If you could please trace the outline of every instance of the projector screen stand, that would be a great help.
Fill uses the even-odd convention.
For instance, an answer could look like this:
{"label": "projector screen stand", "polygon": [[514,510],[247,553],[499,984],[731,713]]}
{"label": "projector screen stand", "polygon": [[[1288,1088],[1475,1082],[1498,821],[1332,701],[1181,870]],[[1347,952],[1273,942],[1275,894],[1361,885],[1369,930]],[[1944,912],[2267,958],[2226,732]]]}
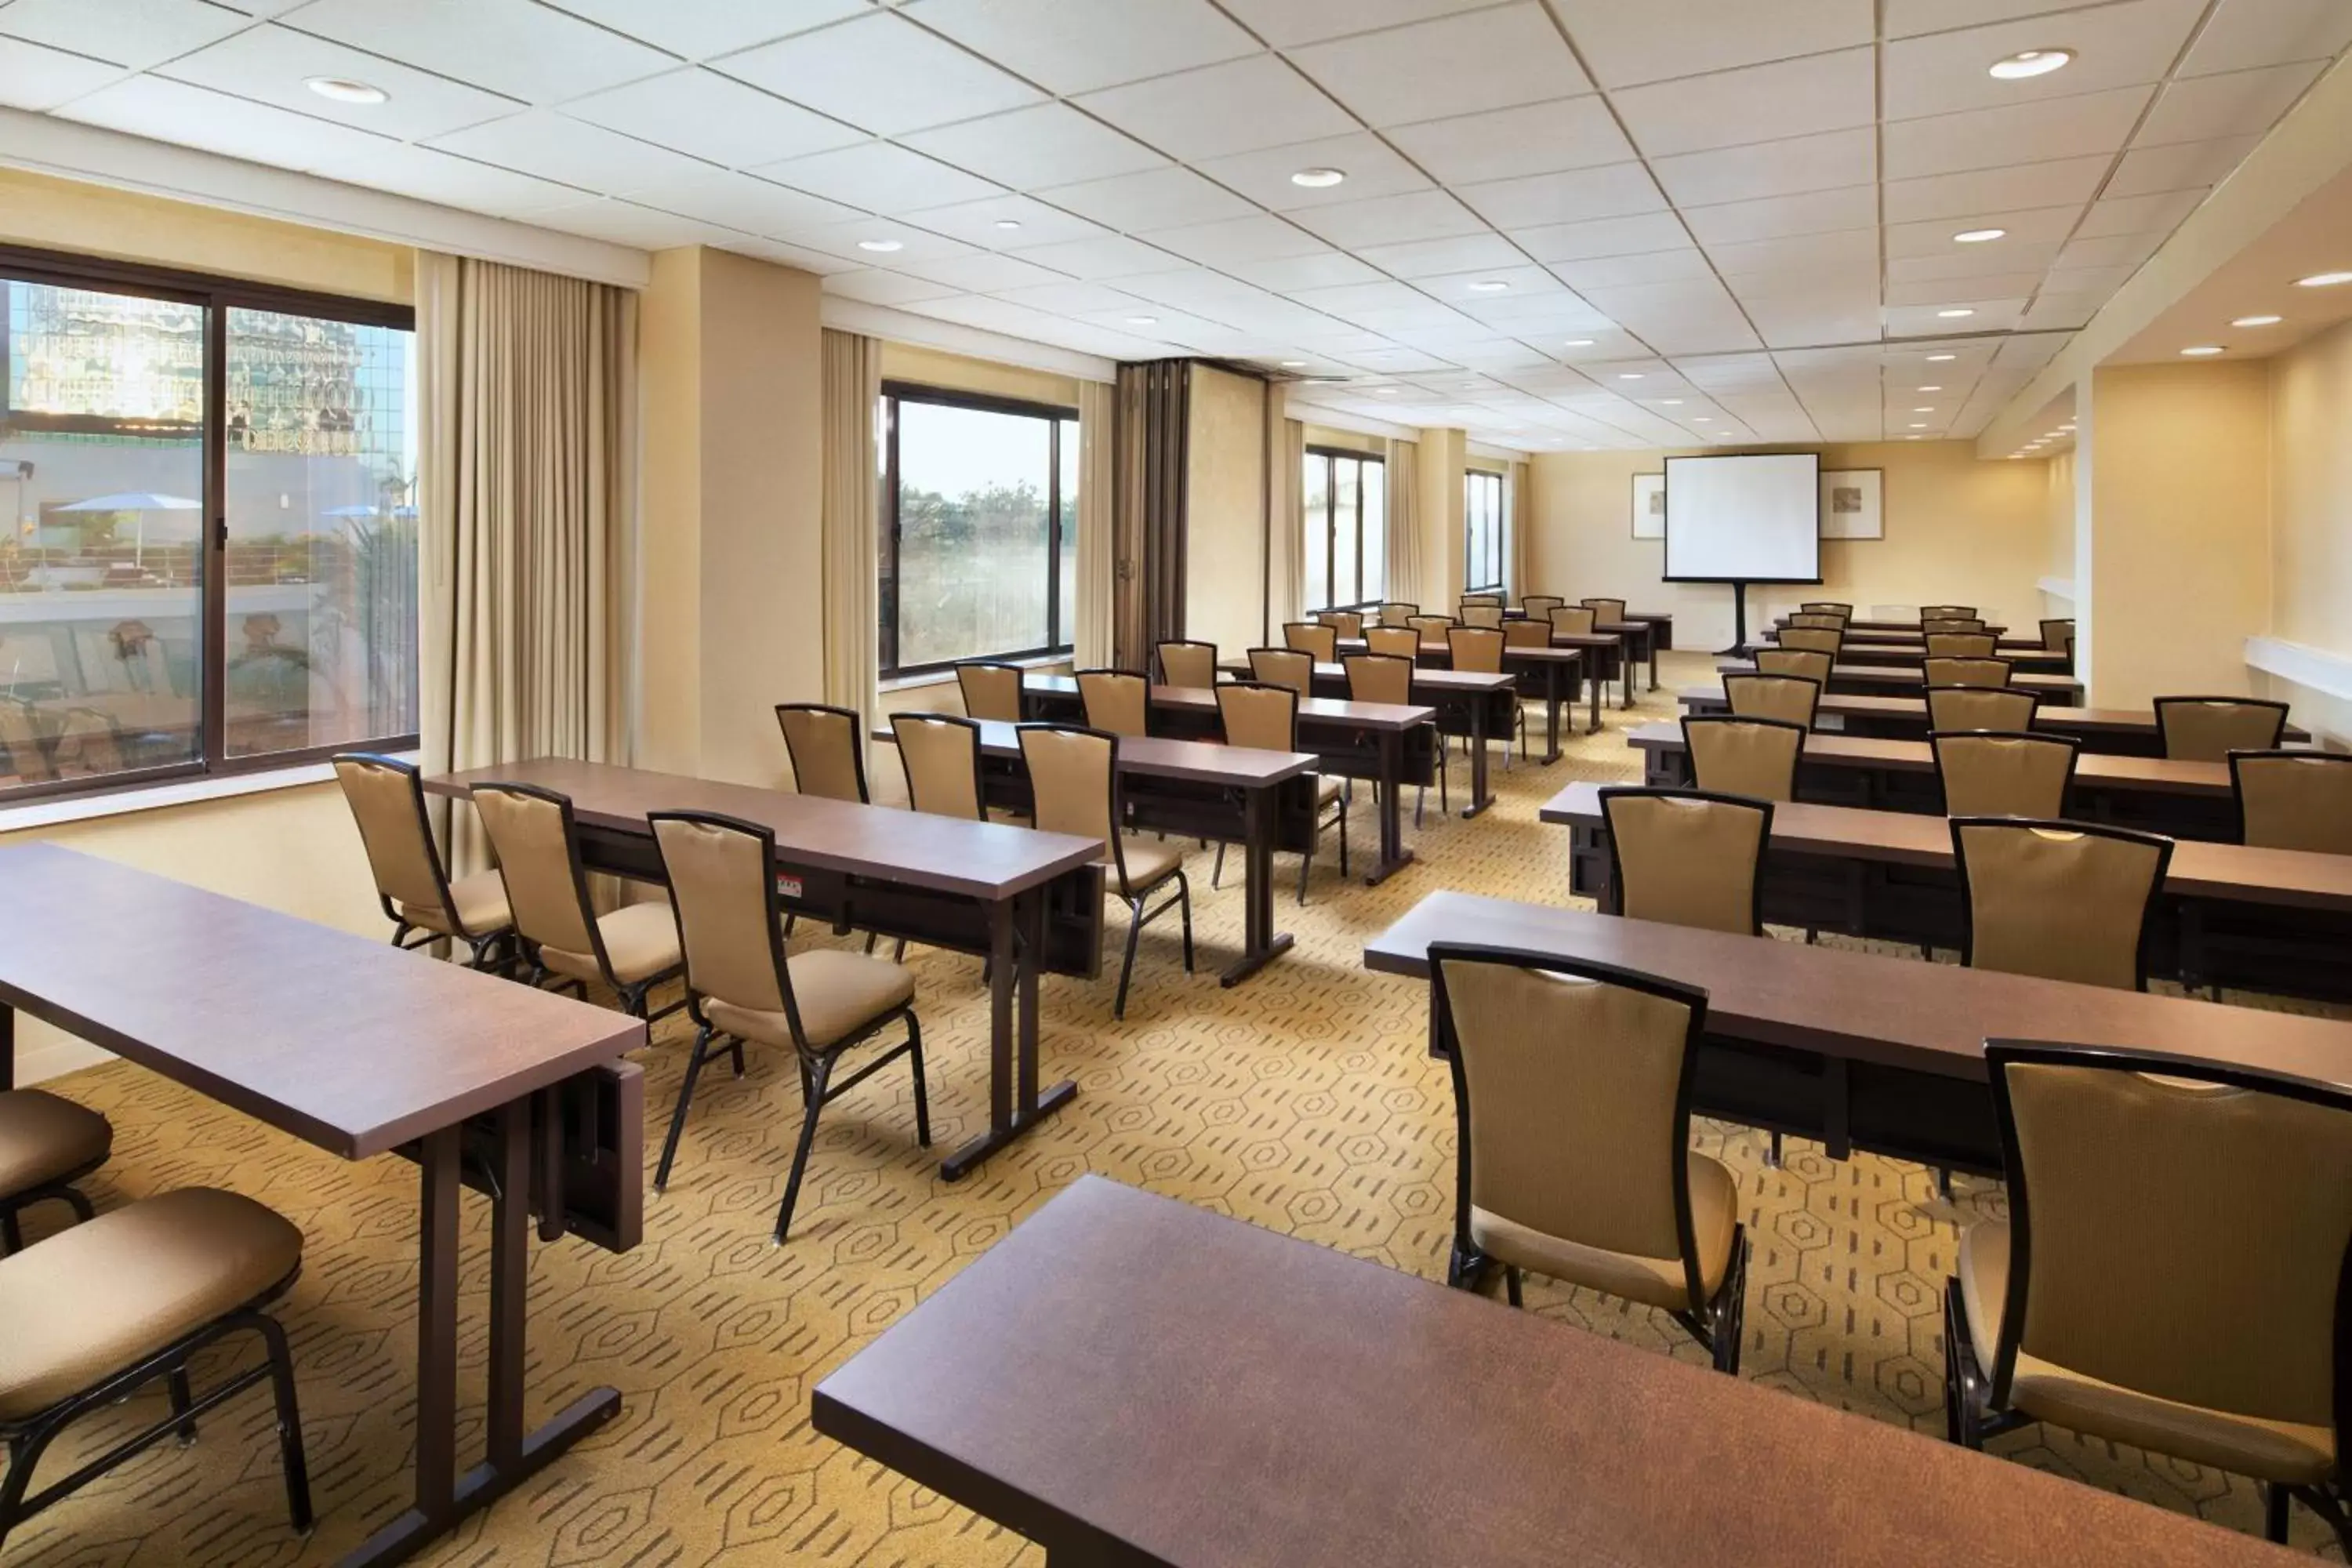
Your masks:
{"label": "projector screen stand", "polygon": [[1731,647],[1717,651],[1718,657],[1745,658],[1748,640],[1746,623],[1746,595],[1748,584],[1744,581],[1735,581],[1730,584],[1734,592],[1735,616],[1735,639]]}

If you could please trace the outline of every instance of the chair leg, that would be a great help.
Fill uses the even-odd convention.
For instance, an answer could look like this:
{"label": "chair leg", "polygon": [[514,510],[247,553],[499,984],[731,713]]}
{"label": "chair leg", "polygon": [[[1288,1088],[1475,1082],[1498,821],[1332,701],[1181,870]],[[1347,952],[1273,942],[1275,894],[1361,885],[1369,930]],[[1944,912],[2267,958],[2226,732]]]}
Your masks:
{"label": "chair leg", "polygon": [[[665,1191],[699,1073],[707,1058],[713,1031],[706,1026],[698,1030],[686,1069],[655,1174],[653,1186],[656,1194]],[[740,1044],[736,1048],[740,1058]]]}
{"label": "chair leg", "polygon": [[[170,1406],[174,1415],[186,1415],[194,1402],[186,1368],[183,1366],[168,1374],[167,1384]],[[181,1422],[176,1430],[178,1446],[184,1447],[194,1446],[198,1435],[196,1423],[192,1417]]]}
{"label": "chair leg", "polygon": [[0,1212],[0,1255],[12,1255],[23,1250],[24,1243],[17,1210],[11,1208]]}
{"label": "chair leg", "polygon": [[1302,906],[1306,904],[1307,882],[1314,856],[1313,845],[1310,837],[1310,846],[1302,855],[1297,895],[1297,902]]}
{"label": "chair leg", "polygon": [[1935,1172],[1936,1190],[1938,1197],[1948,1202],[1952,1200],[1953,1194],[1951,1181],[1951,1173],[1948,1168],[1937,1167]]}
{"label": "chair leg", "polygon": [[910,1012],[907,1016],[909,1055],[913,1079],[914,1105],[919,1146],[928,1148],[931,1142],[919,1020]]}
{"label": "chair leg", "polygon": [[864,950],[865,954],[870,956],[874,952],[877,940],[876,933],[868,932]]}
{"label": "chair leg", "polygon": [[2268,1482],[2262,1487],[2264,1496],[2264,1535],[2266,1540],[2284,1545],[2288,1540],[2291,1495],[2286,1486]]}
{"label": "chair leg", "polygon": [[1189,881],[1181,870],[1177,875],[1180,898],[1180,916],[1181,927],[1183,969],[1188,974],[1194,972],[1194,958],[1192,911],[1190,906]]}
{"label": "chair leg", "polygon": [[894,951],[892,963],[903,963],[906,948],[906,940],[902,938],[897,941]]}
{"label": "chair leg", "polygon": [[830,1058],[821,1058],[808,1066],[811,1091],[786,1187],[771,1243],[781,1247],[786,1238],[798,1197],[818,1118],[824,1100],[824,1092],[832,1064]]}
{"label": "chair leg", "polygon": [[1222,869],[1226,847],[1224,843],[1221,842],[1217,844],[1213,870],[1213,890],[1217,889],[1221,885]]}
{"label": "chair leg", "polygon": [[1523,1308],[1522,1279],[1520,1270],[1515,1266],[1506,1265],[1504,1274],[1507,1303],[1514,1308]]}
{"label": "chair leg", "polygon": [[1114,1019],[1123,1019],[1124,1013],[1141,923],[1143,904],[1141,900],[1129,900],[1130,921],[1114,1005]]}
{"label": "chair leg", "polygon": [[313,1513],[290,1347],[283,1325],[274,1318],[263,1313],[255,1325],[265,1340],[270,1367],[284,1479],[292,1527],[297,1533],[309,1534],[313,1525]]}
{"label": "chair leg", "polygon": [[1349,875],[1349,830],[1348,817],[1344,810],[1339,821],[1339,834],[1341,874],[1344,879]]}
{"label": "chair leg", "polygon": [[732,1076],[740,1080],[746,1073],[743,1042],[738,1038],[730,1048],[730,1054],[732,1059]]}

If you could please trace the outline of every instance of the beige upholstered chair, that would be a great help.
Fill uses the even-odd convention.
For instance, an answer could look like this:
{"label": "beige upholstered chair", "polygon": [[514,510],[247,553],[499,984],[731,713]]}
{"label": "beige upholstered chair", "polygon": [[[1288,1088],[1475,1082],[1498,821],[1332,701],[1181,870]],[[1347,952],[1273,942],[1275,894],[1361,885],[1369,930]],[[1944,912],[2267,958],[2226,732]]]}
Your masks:
{"label": "beige upholstered chair", "polygon": [[1982,619],[1970,616],[1927,618],[1922,622],[1922,631],[1924,636],[1980,634],[1986,630]]}
{"label": "beige upholstered chair", "polygon": [[1500,628],[1504,635],[1504,646],[1507,648],[1532,647],[1542,648],[1550,647],[1551,629],[1548,620],[1521,616],[1506,621]]}
{"label": "beige upholstered chair", "polygon": [[2101,826],[2011,817],[1953,817],[1950,826],[1963,892],[1967,932],[1963,961],[1972,967],[2126,989],[2146,988],[2146,926],[2163,884],[2173,845],[2169,838]]}
{"label": "beige upholstered chair", "polygon": [[2039,626],[2044,649],[2049,652],[2066,652],[2074,637],[2076,624],[2073,618],[2046,618],[2040,621]]}
{"label": "beige upholstered chair", "polygon": [[[17,1525],[174,1433],[184,1447],[197,1437],[196,1416],[264,1381],[271,1384],[290,1522],[298,1534],[310,1530],[312,1514],[290,1350],[282,1326],[263,1310],[289,1291],[301,1270],[303,1235],[282,1216],[248,1198],[219,1190],[190,1187],[149,1197],[99,1216],[0,1260],[0,1438],[5,1441],[8,1463],[0,1482],[0,1546]],[[65,1429],[87,1414],[113,1408],[157,1380],[167,1384],[169,1407],[158,1420],[72,1474],[36,1492],[30,1484],[44,1454]],[[191,1362],[202,1351],[204,1370],[227,1372],[216,1345],[230,1336],[250,1332],[263,1340],[265,1359],[199,1394],[190,1385]],[[228,1554],[247,1561],[261,1547],[249,1541]],[[143,1485],[163,1479],[150,1470]]]}
{"label": "beige upholstered chair", "polygon": [[1523,595],[1520,602],[1524,617],[1538,624],[1548,624],[1550,612],[1565,605],[1566,601],[1563,596],[1545,595]]}
{"label": "beige upholstered chair", "polygon": [[1981,730],[2020,734],[2032,729],[2041,696],[2035,690],[1958,686],[1929,686],[1926,695],[1930,727],[1933,731],[1950,732]]}
{"label": "beige upholstered chair", "polygon": [[1499,628],[1505,621],[1504,606],[1499,604],[1465,601],[1460,607],[1460,621],[1465,626],[1491,629]]}
{"label": "beige upholstered chair", "polygon": [[866,776],[860,718],[855,710],[815,703],[778,703],[774,710],[787,747],[797,792],[804,795],[863,804],[870,800]]}
{"label": "beige upholstered chair", "polygon": [[72,1185],[101,1166],[110,1152],[112,1130],[108,1119],[74,1102],[37,1089],[0,1090],[0,1253],[15,1253],[24,1247],[18,1215],[26,1208],[43,1202],[62,1203],[82,1222],[94,1217],[89,1201]]}
{"label": "beige upholstered chair", "polygon": [[1825,688],[1833,668],[1833,654],[1825,651],[1768,646],[1757,648],[1753,660],[1759,674],[1794,676],[1812,680]]}
{"label": "beige upholstered chair", "polygon": [[901,711],[892,715],[892,729],[904,772],[910,808],[916,812],[973,820],[985,820],[979,726],[976,721],[949,715]]}
{"label": "beige upholstered chair", "polygon": [[[687,1004],[698,1030],[653,1183],[656,1191],[665,1189],[700,1070],[712,1057],[730,1056],[738,1077],[744,1071],[743,1045],[750,1042],[792,1052],[803,1084],[803,1118],[772,1239],[778,1246],[786,1239],[822,1108],[902,1055],[910,1058],[918,1143],[928,1148],[930,1139],[914,975],[897,963],[835,949],[816,949],[786,958],[775,878],[773,832],[760,825],[715,814],[656,812],[647,816],[672,894],[677,945],[684,955]],[[835,1085],[831,1076],[845,1052],[902,1021],[906,1038]]]}
{"label": "beige upholstered chair", "polygon": [[2081,743],[2074,738],[2047,734],[1975,731],[1931,735],[1931,745],[1947,816],[2015,816],[2047,820],[2065,817],[2068,795]]}
{"label": "beige upholstered chair", "polygon": [[2154,698],[2153,706],[2166,756],[2170,760],[2221,762],[2234,750],[2262,751],[2278,746],[2289,711],[2287,703],[2248,698],[2173,696]]}
{"label": "beige upholstered chair", "polygon": [[1587,605],[1562,605],[1554,608],[1548,616],[1554,634],[1581,637],[1595,636],[1596,614]]}
{"label": "beige upholstered chair", "polygon": [[1824,601],[1807,601],[1800,605],[1800,613],[1806,614],[1833,616],[1842,622],[1850,622],[1854,606],[1847,603]]}
{"label": "beige upholstered chair", "polygon": [[1923,660],[1924,684],[1930,689],[1941,687],[1970,687],[1983,689],[2005,689],[2011,685],[2011,666],[2008,660],[1996,658],[1953,658],[1930,656]]}
{"label": "beige upholstered chair", "polygon": [[1202,641],[1172,639],[1158,644],[1157,651],[1161,683],[1172,687],[1190,689],[1210,689],[1216,683],[1217,647],[1215,644]]}
{"label": "beige upholstered chair", "polygon": [[[1410,653],[1397,654],[1382,653],[1376,640],[1371,653],[1351,657],[1344,661],[1350,701],[1412,706],[1415,661]],[[1450,811],[1449,753],[1442,740],[1435,752],[1441,784],[1441,811]],[[1415,827],[1422,826],[1425,785],[1416,786]],[[1417,647],[1417,636],[1406,628],[1402,634],[1410,639],[1407,647]],[[1372,628],[1375,638],[1384,632],[1393,633],[1399,628]]]}
{"label": "beige upholstered chair", "polygon": [[2233,790],[2240,814],[2242,841],[2246,845],[2352,856],[2352,754],[2316,752],[2242,751],[2230,753]]}
{"label": "beige upholstered chair", "polygon": [[1990,658],[1997,655],[1997,639],[1990,633],[1965,633],[1939,632],[1927,634],[1924,637],[1925,653],[1929,658]]}
{"label": "beige upholstered chair", "polygon": [[1368,652],[1377,655],[1399,657],[1410,662],[1417,662],[1422,642],[1420,631],[1411,626],[1384,625],[1367,628],[1365,637]]}
{"label": "beige upholstered chair", "polygon": [[1612,966],[1443,942],[1430,948],[1433,1003],[1451,1063],[1457,1119],[1457,1195],[1449,1283],[1475,1289],[1487,1263],[1502,1265],[1509,1302],[1521,1304],[1521,1271],[1529,1270],[1667,1311],[1709,1350],[1718,1371],[1738,1371],[1746,1253],[1734,1177],[1720,1162],[1688,1148],[1696,1053],[1705,1020],[1705,992]]}
{"label": "beige upholstered chair", "polygon": [[[1117,829],[1122,815],[1118,784],[1118,737],[1076,727],[1029,724],[1020,730],[1020,742],[1034,799],[1034,827],[1094,839],[1105,846],[1097,862],[1107,869],[1107,889],[1129,907],[1130,921],[1113,1014],[1122,1019],[1140,930],[1171,908],[1181,911],[1183,966],[1188,974],[1194,968],[1189,889],[1180,854],[1163,845],[1128,840]],[[1150,894],[1172,882],[1177,891],[1155,909],[1147,907]]]}
{"label": "beige upholstered chair", "polygon": [[1629,918],[1750,935],[1760,933],[1760,879],[1773,809],[1768,801],[1689,790],[1607,788],[1598,793],[1611,840],[1612,879],[1618,912]]}
{"label": "beige upholstered chair", "polygon": [[1459,597],[1459,603],[1464,605],[1475,605],[1501,607],[1506,604],[1506,595],[1499,592],[1478,591],[1464,593]]}
{"label": "beige upholstered chair", "polygon": [[1400,626],[1407,625],[1412,617],[1419,613],[1419,605],[1401,602],[1387,602],[1380,606],[1378,616],[1379,624],[1383,626]]}
{"label": "beige upholstered chair", "polygon": [[677,1009],[682,1000],[649,1013],[647,995],[653,987],[678,974],[682,962],[675,917],[664,902],[632,903],[598,917],[591,908],[571,800],[554,792],[521,784],[485,783],[472,786],[473,800],[498,861],[532,985],[541,984],[551,973],[585,999],[590,983],[607,984],[616,993],[625,1012],[650,1021]]}
{"label": "beige upholstered chair", "polygon": [[1978,616],[1977,607],[1954,605],[1922,605],[1920,615],[1923,625],[1927,621],[1944,619],[1970,619]]}
{"label": "beige upholstered chair", "polygon": [[1822,689],[1822,683],[1799,676],[1734,672],[1721,678],[1729,711],[1736,716],[1774,719],[1812,729]]}
{"label": "beige upholstered chair", "polygon": [[1254,648],[1249,651],[1248,658],[1254,681],[1286,687],[1303,700],[1311,696],[1316,660],[1310,653],[1296,649]]}
{"label": "beige upholstered chair", "polygon": [[1457,623],[1450,616],[1421,615],[1409,617],[1408,624],[1424,643],[1441,643],[1445,642],[1446,635]]}
{"label": "beige upholstered chair", "polygon": [[1459,671],[1491,674],[1502,673],[1506,637],[1499,628],[1457,626],[1447,630],[1446,638],[1452,668]]}
{"label": "beige upholstered chair", "polygon": [[1779,632],[1776,645],[1784,648],[1827,653],[1834,658],[1843,647],[1843,633],[1835,627],[1792,626]]}
{"label": "beige upholstered chair", "polygon": [[955,666],[966,714],[972,719],[1017,723],[1024,720],[1024,671],[1016,664],[989,661],[967,661]]}
{"label": "beige upholstered chair", "polygon": [[[1215,691],[1226,745],[1285,752],[1297,752],[1297,716],[1300,697],[1287,686],[1254,682],[1224,682]],[[1341,876],[1348,876],[1347,791],[1341,778],[1310,775],[1314,790],[1316,821],[1309,847],[1301,858],[1297,899],[1304,905],[1315,847],[1324,831],[1336,826],[1339,830]],[[1213,871],[1213,889],[1220,884],[1225,844],[1219,842]]]}
{"label": "beige upholstered chair", "polygon": [[1317,663],[1336,663],[1338,632],[1332,626],[1317,623],[1286,623],[1283,628],[1286,647],[1307,653]]}
{"label": "beige upholstered chair", "polygon": [[1142,738],[1149,734],[1149,681],[1139,674],[1112,669],[1089,669],[1077,672],[1076,679],[1087,727],[1129,738]]}
{"label": "beige upholstered chair", "polygon": [[1596,624],[1602,626],[1624,625],[1628,601],[1622,598],[1587,597],[1581,601],[1582,605],[1595,611]]}
{"label": "beige upholstered chair", "polygon": [[1833,613],[1801,611],[1788,617],[1786,629],[1843,632],[1848,626],[1848,617]]}
{"label": "beige upholstered chair", "polygon": [[1693,785],[1697,791],[1776,802],[1793,802],[1806,731],[1801,725],[1777,720],[1724,715],[1685,716],[1681,721]]}
{"label": "beige upholstered chair", "polygon": [[406,949],[446,938],[467,943],[472,967],[487,969],[505,966],[512,924],[504,884],[495,868],[449,880],[433,837],[417,767],[396,758],[349,752],[334,758],[332,765],[361,834],[383,911],[394,924],[392,943]]}
{"label": "beige upholstered chair", "polygon": [[1993,1040],[1986,1047],[2010,1196],[2011,1221],[1979,1220],[1963,1235],[1946,1299],[1948,1432],[1972,1449],[1992,1436],[2037,1421],[2257,1479],[2266,1491],[2265,1535],[2286,1541],[2290,1498],[2300,1498],[2331,1526],[2340,1548],[2352,1552],[2344,1503],[2346,1304],[2341,1285],[2352,1226],[2352,1099],[2336,1087],[2201,1060],[2099,1047]]}
{"label": "beige upholstered chair", "polygon": [[1338,637],[1343,639],[1358,639],[1362,636],[1364,617],[1360,612],[1341,610],[1327,610],[1317,614],[1314,617],[1316,623],[1331,627]]}

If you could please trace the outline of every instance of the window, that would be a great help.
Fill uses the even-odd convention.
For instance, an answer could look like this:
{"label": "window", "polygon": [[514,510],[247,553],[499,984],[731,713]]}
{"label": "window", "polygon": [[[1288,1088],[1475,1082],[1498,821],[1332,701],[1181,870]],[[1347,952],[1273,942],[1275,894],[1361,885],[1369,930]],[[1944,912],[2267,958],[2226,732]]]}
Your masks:
{"label": "window", "polygon": [[1465,585],[1469,592],[1497,592],[1503,590],[1507,524],[1502,475],[1473,469],[1465,474]]}
{"label": "window", "polygon": [[1309,448],[1305,457],[1304,519],[1306,556],[1304,611],[1355,607],[1380,603],[1385,593],[1385,524],[1384,465],[1381,459],[1336,449]]}
{"label": "window", "polygon": [[416,470],[413,313],[407,309],[40,253],[1,250],[0,501],[7,526],[0,534],[0,796],[49,794],[304,760],[349,747],[409,748],[416,740]]}
{"label": "window", "polygon": [[940,668],[965,659],[1046,655],[1069,651],[1075,617],[1078,422],[1069,412],[1051,406],[957,395],[892,384],[883,396],[884,531],[880,552],[880,665],[885,677]]}

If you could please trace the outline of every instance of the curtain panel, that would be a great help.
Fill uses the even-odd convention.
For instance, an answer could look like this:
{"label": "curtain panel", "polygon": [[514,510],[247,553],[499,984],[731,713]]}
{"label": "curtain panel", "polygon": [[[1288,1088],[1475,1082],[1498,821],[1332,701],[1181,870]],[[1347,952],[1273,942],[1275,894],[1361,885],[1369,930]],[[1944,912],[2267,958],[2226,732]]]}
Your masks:
{"label": "curtain panel", "polygon": [[1421,597],[1422,542],[1419,517],[1417,468],[1418,447],[1414,441],[1391,438],[1387,443],[1385,485],[1386,507],[1386,596],[1390,601],[1419,603]]}
{"label": "curtain panel", "polygon": [[1523,597],[1530,589],[1528,572],[1529,552],[1528,537],[1531,522],[1529,511],[1529,465],[1525,461],[1512,461],[1508,467],[1506,489],[1507,571],[1506,588],[1510,597]]}
{"label": "curtain panel", "polygon": [[1303,495],[1306,440],[1304,421],[1282,416],[1286,403],[1281,387],[1270,389],[1268,419],[1275,441],[1269,466],[1271,535],[1268,552],[1269,603],[1265,641],[1278,646],[1281,626],[1304,618],[1305,584],[1305,521]]}
{"label": "curtain panel", "polygon": [[868,336],[828,329],[822,335],[821,527],[824,603],[824,687],[825,702],[857,712],[860,751],[868,752],[878,715],[878,521],[880,505],[877,421],[881,384],[882,343]]}
{"label": "curtain panel", "polygon": [[1115,663],[1121,668],[1148,669],[1152,647],[1165,638],[1182,636],[1185,624],[1185,518],[1191,368],[1188,361],[1165,360],[1120,365],[1117,377],[1118,421],[1118,577],[1114,637]]}
{"label": "curtain panel", "polygon": [[1119,549],[1116,522],[1118,511],[1117,390],[1111,384],[1083,382],[1079,387],[1080,447],[1076,564],[1075,625],[1072,630],[1075,666],[1082,668],[1111,666],[1115,661],[1115,601]]}

